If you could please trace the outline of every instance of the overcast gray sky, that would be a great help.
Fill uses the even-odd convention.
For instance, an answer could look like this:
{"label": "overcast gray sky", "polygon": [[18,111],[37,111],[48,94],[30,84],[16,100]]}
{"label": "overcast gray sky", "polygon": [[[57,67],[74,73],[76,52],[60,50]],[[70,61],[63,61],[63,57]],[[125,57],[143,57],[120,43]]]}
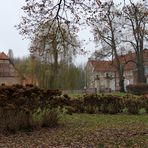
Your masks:
{"label": "overcast gray sky", "polygon": [[15,25],[19,23],[21,16],[22,13],[21,8],[22,5],[24,0],[3,0],[2,2],[1,0],[0,11],[0,49],[1,53],[3,50],[6,54],[8,51],[8,49],[12,49],[15,57],[21,57],[25,56],[30,53],[29,52],[27,49],[28,49],[28,43],[30,43],[26,40],[22,40],[22,37],[18,32],[14,26]]}
{"label": "overcast gray sky", "polygon": [[[15,57],[21,57],[29,55],[28,46],[29,48],[29,41],[25,39],[26,40],[22,40],[23,37],[20,35],[14,26],[18,24],[19,24],[20,20],[21,17],[23,12],[22,13],[21,7],[22,7],[25,0],[3,0],[2,2],[1,0],[0,11],[0,52],[5,51],[3,52],[8,53],[8,50],[11,49],[13,50],[14,56]],[[79,56],[79,58],[77,58],[77,62],[79,63],[84,62],[86,61],[88,56],[84,55],[86,56]],[[89,38],[90,34],[89,35],[89,31],[82,31],[81,33],[84,38],[85,39]],[[89,50],[94,51],[94,47],[95,48],[93,43],[88,44],[90,45],[86,45],[86,49]],[[120,0],[122,1],[124,0]],[[133,0],[135,1],[137,0]]]}
{"label": "overcast gray sky", "polygon": [[[29,50],[28,52],[29,44],[29,40],[23,39],[23,36],[19,35],[18,31],[14,26],[18,24],[19,24],[23,11],[21,9],[25,0],[4,0],[1,2],[0,9],[0,52],[4,51],[7,55],[9,49],[12,49],[13,51],[14,57],[21,57],[29,55]],[[81,62],[85,62],[87,60],[87,56],[86,55],[84,56],[80,56],[78,57],[76,62],[81,63]],[[86,34],[84,38],[85,39],[87,39],[87,34],[89,34],[89,31],[83,31],[82,34]],[[93,44],[91,44],[85,48],[94,49]]]}

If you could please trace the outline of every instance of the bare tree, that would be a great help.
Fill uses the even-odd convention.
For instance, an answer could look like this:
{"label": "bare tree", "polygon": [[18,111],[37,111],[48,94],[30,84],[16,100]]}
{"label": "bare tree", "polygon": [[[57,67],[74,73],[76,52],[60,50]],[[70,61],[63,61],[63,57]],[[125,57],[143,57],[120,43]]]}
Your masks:
{"label": "bare tree", "polygon": [[123,50],[121,50],[121,45],[120,47],[121,42],[120,37],[122,32],[120,24],[121,14],[120,9],[115,5],[113,1],[109,1],[101,4],[101,7],[99,4],[99,8],[96,8],[100,11],[98,12],[97,13],[97,9],[94,14],[88,19],[88,23],[92,25],[93,29],[94,37],[95,35],[95,42],[96,40],[97,44],[101,44],[102,46],[101,50],[98,52],[96,54],[102,57],[111,57],[116,68],[118,73],[120,90],[122,92],[124,92],[124,79],[123,75],[124,69],[123,63],[120,61],[119,56],[120,55],[122,54]]}
{"label": "bare tree", "polygon": [[[34,35],[34,34],[38,28],[39,25],[43,26],[42,25],[41,23],[45,24],[46,22],[50,22],[51,28],[56,24],[60,28],[62,24],[68,25],[66,26],[69,27],[69,26],[75,30],[77,30],[77,24],[80,23],[80,19],[85,15],[82,14],[87,14],[90,9],[90,3],[93,3],[99,0],[94,0],[93,2],[89,2],[88,0],[46,0],[26,0],[25,4],[22,8],[25,14],[22,18],[22,19],[19,25],[17,25],[17,27],[22,35],[25,35],[30,38],[35,36]],[[82,13],[81,14],[81,15],[78,14]]]}
{"label": "bare tree", "polygon": [[63,27],[61,24],[60,29],[57,24],[54,24],[54,26],[51,25],[51,22],[46,22],[45,24],[41,24],[43,25],[38,27],[40,28],[38,29],[30,47],[30,51],[40,55],[43,57],[45,56],[46,57],[50,58],[50,62],[53,63],[56,71],[57,72],[58,61],[62,60],[69,61],[78,51],[76,50],[80,48],[80,44],[78,40],[77,41],[77,37],[76,33],[71,30],[71,34],[69,34],[67,26],[63,25]]}
{"label": "bare tree", "polygon": [[76,33],[78,32],[78,23],[80,20],[80,16],[77,14],[82,10],[85,14],[85,10],[89,9],[87,5],[83,2],[86,2],[82,0],[73,0],[75,1],[67,0],[35,0],[37,1],[31,0],[26,0],[25,4],[22,8],[24,12],[24,17],[23,15],[22,20],[18,26],[17,24],[17,28],[23,36],[24,36],[31,39],[32,43],[31,44],[30,51],[46,57],[50,57],[51,61],[53,61],[53,77],[56,77],[58,67],[58,63],[59,59],[70,60],[71,60],[72,56],[76,54],[80,44],[78,42]]}
{"label": "bare tree", "polygon": [[143,53],[145,44],[148,39],[147,37],[148,21],[148,7],[144,4],[146,3],[141,2],[133,3],[132,0],[129,0],[130,4],[129,5],[125,5],[123,9],[123,13],[125,20],[124,28],[125,30],[125,37],[123,41],[130,44],[129,48],[133,48],[135,52],[136,56],[136,60],[135,60],[137,67],[137,72],[138,80],[136,81],[144,83],[146,82],[146,79],[144,73],[144,67],[143,62],[144,64]]}

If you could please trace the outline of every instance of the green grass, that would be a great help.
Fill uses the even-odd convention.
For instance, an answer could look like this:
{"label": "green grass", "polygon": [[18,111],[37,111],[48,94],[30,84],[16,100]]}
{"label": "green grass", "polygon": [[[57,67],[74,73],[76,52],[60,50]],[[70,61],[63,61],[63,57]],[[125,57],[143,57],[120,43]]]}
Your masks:
{"label": "green grass", "polygon": [[80,146],[84,146],[85,147],[89,146],[100,147],[131,147],[147,147],[148,145],[148,116],[146,115],[97,115],[79,114],[75,114],[73,115],[67,115],[63,116],[60,122],[61,124],[65,125],[64,134],[61,135],[60,132],[58,137],[62,138],[63,143],[70,143],[68,144],[77,143],[79,147]]}
{"label": "green grass", "polygon": [[128,93],[118,92],[113,92],[109,93],[100,93],[101,96],[102,94],[105,95],[113,95],[120,96],[124,96]]}
{"label": "green grass", "polygon": [[[133,94],[119,92],[113,92],[109,93],[98,93],[98,95],[113,95],[120,96],[120,97],[124,96],[128,94],[128,95],[132,95]],[[80,94],[68,94],[68,97],[69,95],[72,99],[73,98],[81,97],[86,94],[84,93]],[[137,97],[139,96],[135,95],[133,96],[137,96]]]}

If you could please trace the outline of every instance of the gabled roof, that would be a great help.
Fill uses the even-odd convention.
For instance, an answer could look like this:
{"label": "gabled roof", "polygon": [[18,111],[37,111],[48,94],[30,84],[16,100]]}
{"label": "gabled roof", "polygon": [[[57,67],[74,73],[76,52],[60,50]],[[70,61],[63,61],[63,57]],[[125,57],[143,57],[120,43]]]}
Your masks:
{"label": "gabled roof", "polygon": [[144,49],[144,57],[147,58],[148,58],[148,49]]}
{"label": "gabled roof", "polygon": [[7,60],[12,64],[14,68],[21,77],[24,78],[24,77],[21,73],[15,66],[11,59],[8,57],[10,56],[8,56],[3,52],[1,52],[0,55],[0,60]]}
{"label": "gabled roof", "polygon": [[[136,54],[131,52],[130,53],[123,55],[119,56],[119,60],[124,64],[125,64],[125,70],[132,70],[136,68]],[[144,66],[148,66],[148,50],[146,49],[143,50],[144,65]]]}
{"label": "gabled roof", "polygon": [[135,53],[130,52],[130,53],[123,55],[119,56],[119,59],[121,63],[125,65],[124,70],[132,70],[136,68],[135,55]]}
{"label": "gabled roof", "polygon": [[95,71],[104,71],[102,72],[109,71],[116,71],[116,70],[112,62],[111,61],[107,61],[95,60],[89,60],[88,62],[92,65]]}
{"label": "gabled roof", "polygon": [[[112,63],[112,61],[96,60],[89,60],[88,63],[90,63],[93,67],[95,72],[96,71],[100,71],[104,72],[109,71],[117,71],[117,70],[114,64],[114,59]],[[124,70],[129,71],[127,70],[132,70],[136,69],[136,60],[135,62],[136,57],[135,53],[129,52],[131,53],[127,53],[129,54],[119,56],[120,63],[121,61],[124,65],[125,64]],[[143,53],[145,63],[144,61],[144,64],[146,66],[148,66],[148,49],[145,49]]]}
{"label": "gabled roof", "polygon": [[9,57],[3,52],[1,52],[0,55],[0,60],[9,60]]}

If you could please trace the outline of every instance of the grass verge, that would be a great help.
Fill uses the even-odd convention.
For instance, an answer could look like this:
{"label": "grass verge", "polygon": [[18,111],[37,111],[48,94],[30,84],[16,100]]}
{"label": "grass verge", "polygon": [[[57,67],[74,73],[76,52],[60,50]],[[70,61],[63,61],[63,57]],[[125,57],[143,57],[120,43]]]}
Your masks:
{"label": "grass verge", "polygon": [[13,135],[3,136],[5,135],[0,135],[0,147],[28,147],[28,148],[32,147],[65,148],[82,148],[80,147],[89,148],[104,148],[108,147],[113,148],[123,147],[128,148],[147,148],[148,144],[148,117],[145,113],[145,115],[103,115],[104,114],[99,115],[77,114],[71,115],[63,115],[61,119],[60,118],[60,123],[58,127],[50,128],[43,128],[39,130],[28,133],[24,133],[20,132]]}
{"label": "grass verge", "polygon": [[62,118],[61,123],[65,123],[63,124],[68,126],[66,127],[70,129],[68,130],[67,130],[63,136],[68,137],[65,139],[69,139],[70,143],[74,143],[71,141],[79,141],[80,146],[84,146],[101,147],[111,147],[109,146],[118,147],[120,146],[125,147],[147,147],[148,145],[148,119],[147,115],[138,115],[140,116],[132,115],[96,115],[80,114],[76,114],[71,116],[67,115]]}

